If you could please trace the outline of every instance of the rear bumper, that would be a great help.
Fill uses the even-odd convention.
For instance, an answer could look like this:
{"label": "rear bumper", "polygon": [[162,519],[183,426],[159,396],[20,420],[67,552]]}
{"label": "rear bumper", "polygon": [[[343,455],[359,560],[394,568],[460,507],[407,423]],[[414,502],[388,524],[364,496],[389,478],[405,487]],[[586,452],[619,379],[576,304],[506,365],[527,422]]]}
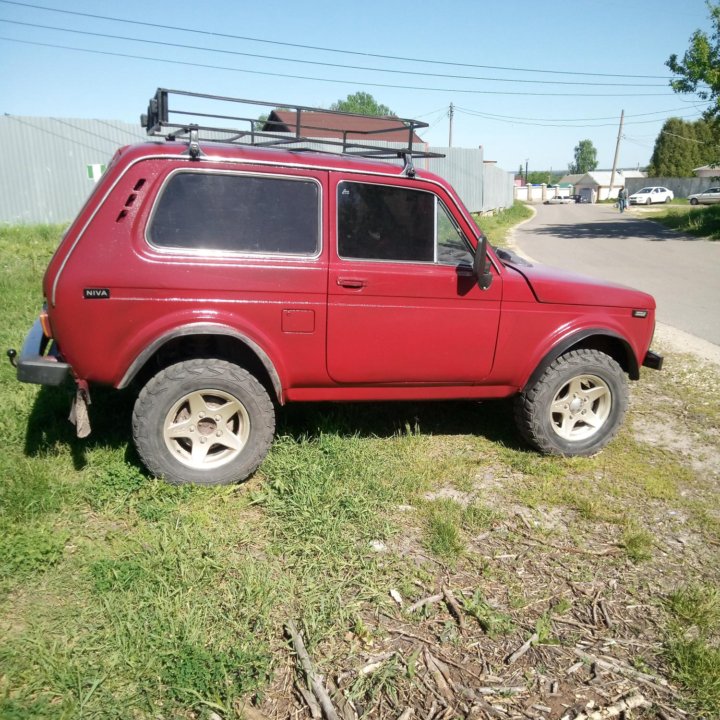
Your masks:
{"label": "rear bumper", "polygon": [[69,364],[58,360],[55,344],[44,334],[39,318],[34,324],[25,339],[17,364],[17,379],[21,382],[55,386],[63,384],[70,375],[71,368]]}
{"label": "rear bumper", "polygon": [[652,369],[661,370],[663,365],[664,357],[650,350],[648,350],[643,361],[642,366],[647,367]]}

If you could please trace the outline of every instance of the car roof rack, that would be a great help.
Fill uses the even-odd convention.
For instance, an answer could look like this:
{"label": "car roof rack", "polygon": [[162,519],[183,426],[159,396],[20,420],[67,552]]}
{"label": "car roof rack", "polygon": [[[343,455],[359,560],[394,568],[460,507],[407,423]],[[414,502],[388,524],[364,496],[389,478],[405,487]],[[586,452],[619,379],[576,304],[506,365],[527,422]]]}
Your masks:
{"label": "car roof rack", "polygon": [[[442,154],[416,149],[419,139],[415,134],[416,130],[428,127],[426,122],[391,116],[377,117],[312,107],[237,98],[185,91],[159,88],[149,102],[147,113],[140,117],[148,135],[165,137],[167,141],[183,140],[188,142],[190,154],[195,158],[201,153],[199,142],[218,142],[267,147],[290,147],[294,150],[319,150],[300,146],[310,142],[322,151],[379,159],[403,159],[407,175],[414,175],[413,158],[444,157]],[[202,100],[202,111],[194,108],[195,101],[190,101],[186,109],[175,108],[175,96]],[[388,135],[397,136],[392,142],[399,147],[388,147],[368,144],[381,135],[386,139]],[[247,116],[257,107],[272,109],[267,118]],[[229,104],[233,109],[240,105],[239,115],[228,115],[220,111]],[[205,112],[206,104],[220,109],[216,112]],[[318,125],[318,116],[314,113],[322,113],[322,125]],[[349,118],[362,119],[353,123]],[[320,133],[319,137],[313,135],[313,131]]]}

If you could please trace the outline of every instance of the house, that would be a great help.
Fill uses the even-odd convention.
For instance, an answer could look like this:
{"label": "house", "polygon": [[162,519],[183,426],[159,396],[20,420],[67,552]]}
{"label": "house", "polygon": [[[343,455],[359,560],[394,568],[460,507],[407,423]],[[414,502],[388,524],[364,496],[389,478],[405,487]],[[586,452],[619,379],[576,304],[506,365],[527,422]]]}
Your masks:
{"label": "house", "polygon": [[[408,144],[409,130],[403,127],[400,119],[369,116],[341,115],[320,112],[304,111],[301,114],[299,135],[309,138],[335,138],[352,142],[385,141]],[[272,132],[295,133],[297,129],[297,112],[293,110],[274,109],[269,115],[262,128],[262,132]],[[412,136],[412,143],[421,143],[425,142],[413,131]]]}
{"label": "house", "polygon": [[612,198],[617,198],[620,188],[625,186],[627,179],[631,178],[646,177],[645,173],[635,170],[616,170],[614,179],[611,186],[612,171],[593,171],[579,177],[574,183],[575,193],[586,196],[593,202],[605,200]]}
{"label": "house", "polygon": [[693,169],[694,174],[698,177],[709,178],[713,179],[720,176],[720,168],[716,165],[707,165],[700,167]]}

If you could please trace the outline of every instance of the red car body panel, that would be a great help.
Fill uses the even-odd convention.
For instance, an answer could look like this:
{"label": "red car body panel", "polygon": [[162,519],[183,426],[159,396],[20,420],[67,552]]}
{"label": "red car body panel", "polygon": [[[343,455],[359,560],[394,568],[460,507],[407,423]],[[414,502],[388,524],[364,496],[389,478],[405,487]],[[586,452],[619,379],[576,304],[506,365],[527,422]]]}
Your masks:
{"label": "red car body panel", "polygon": [[[162,188],[172,173],[190,166],[185,144],[144,144],[119,150],[85,207],[66,234],[45,274],[44,289],[53,336],[77,380],[120,386],[127,384],[156,347],[181,334],[217,332],[239,338],[263,357],[278,379],[278,400],[359,400],[500,397],[517,393],[552,350],[585,333],[616,338],[631,351],[636,368],[642,364],[653,334],[655,302],[648,294],[536,266],[505,264],[489,250],[493,283],[483,291],[469,268],[431,263],[348,260],[338,256],[336,184],[348,180],[423,189],[436,195],[473,246],[480,234],[452,188],[442,179],[423,170],[408,178],[397,165],[311,153],[228,146],[215,146],[191,166],[201,171],[307,178],[319,186],[321,243],[316,257],[271,256],[159,249],[150,243],[145,232]],[[636,307],[647,311],[645,318],[632,317]]]}

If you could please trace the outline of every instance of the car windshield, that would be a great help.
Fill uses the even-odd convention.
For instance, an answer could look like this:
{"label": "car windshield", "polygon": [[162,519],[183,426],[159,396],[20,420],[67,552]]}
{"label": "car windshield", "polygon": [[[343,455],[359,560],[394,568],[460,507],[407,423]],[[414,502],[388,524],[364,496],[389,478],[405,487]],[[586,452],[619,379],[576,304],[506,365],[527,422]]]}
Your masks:
{"label": "car windshield", "polygon": [[643,188],[637,192],[637,194],[648,193],[652,192],[652,188]]}

